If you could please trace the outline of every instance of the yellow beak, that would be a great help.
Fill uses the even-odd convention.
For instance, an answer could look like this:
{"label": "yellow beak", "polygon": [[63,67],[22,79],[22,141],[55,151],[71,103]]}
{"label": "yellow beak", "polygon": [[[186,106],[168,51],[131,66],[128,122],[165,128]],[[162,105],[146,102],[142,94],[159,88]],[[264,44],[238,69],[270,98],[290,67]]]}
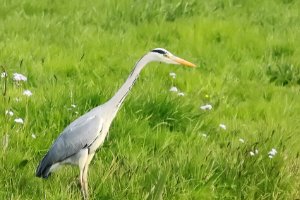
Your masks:
{"label": "yellow beak", "polygon": [[190,62],[178,57],[175,56],[171,58],[171,59],[179,64],[190,67],[194,68],[195,66],[196,68],[196,65]]}

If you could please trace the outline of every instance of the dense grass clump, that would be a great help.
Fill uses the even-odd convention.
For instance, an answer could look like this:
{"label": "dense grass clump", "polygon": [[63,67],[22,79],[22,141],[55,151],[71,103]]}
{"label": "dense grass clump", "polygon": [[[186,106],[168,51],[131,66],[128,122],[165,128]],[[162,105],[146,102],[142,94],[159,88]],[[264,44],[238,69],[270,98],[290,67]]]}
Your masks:
{"label": "dense grass clump", "polygon": [[[102,147],[97,153],[90,167],[89,176],[91,199],[300,199],[300,145],[300,88],[299,53],[300,40],[299,17],[300,3],[295,0],[264,0],[240,1],[236,0],[220,1],[188,0],[142,1],[138,0],[122,1],[113,0],[109,1],[54,1],[20,0],[12,1],[4,0],[0,7],[0,63],[1,67],[0,88],[0,159],[0,199],[81,199],[78,183],[78,169],[68,166],[63,168],[46,180],[39,179],[34,176],[37,165],[59,134],[70,122],[89,110],[109,99],[124,82],[135,62],[145,53],[155,47],[162,47],[194,63],[199,67],[192,69],[155,63],[145,68],[112,125],[109,136]],[[13,81],[14,72],[27,76],[27,81]],[[177,87],[185,96],[169,91],[173,86]],[[200,106],[211,105],[212,109],[202,110]],[[176,79],[170,77],[169,72],[176,72]],[[25,90],[32,92],[32,96],[23,95]]]}
{"label": "dense grass clump", "polygon": [[296,84],[300,85],[300,68],[296,67],[292,65],[286,64],[282,64],[280,65],[276,65],[276,67],[269,66],[267,70],[267,76],[268,74],[270,78],[270,82],[274,82],[277,85],[285,86],[287,85]]}

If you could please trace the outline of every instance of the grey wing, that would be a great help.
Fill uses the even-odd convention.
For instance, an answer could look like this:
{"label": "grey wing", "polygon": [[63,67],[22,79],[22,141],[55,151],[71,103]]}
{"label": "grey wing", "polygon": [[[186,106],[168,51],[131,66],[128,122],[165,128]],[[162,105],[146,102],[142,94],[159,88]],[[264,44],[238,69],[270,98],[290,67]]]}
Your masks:
{"label": "grey wing", "polygon": [[49,152],[51,156],[55,162],[64,160],[65,159],[75,154],[83,148],[87,147],[92,144],[99,135],[101,131],[102,127],[102,122],[100,118],[96,116],[93,116],[88,118],[84,121],[73,124],[73,123],[64,130],[60,136],[55,142]]}
{"label": "grey wing", "polygon": [[103,126],[103,120],[99,116],[95,115],[88,114],[84,115],[73,122],[64,130],[54,143],[51,148],[41,162],[36,172],[36,176],[48,177],[50,167],[55,163],[60,162],[73,155],[80,151],[80,150],[89,146],[95,141],[100,134]]}

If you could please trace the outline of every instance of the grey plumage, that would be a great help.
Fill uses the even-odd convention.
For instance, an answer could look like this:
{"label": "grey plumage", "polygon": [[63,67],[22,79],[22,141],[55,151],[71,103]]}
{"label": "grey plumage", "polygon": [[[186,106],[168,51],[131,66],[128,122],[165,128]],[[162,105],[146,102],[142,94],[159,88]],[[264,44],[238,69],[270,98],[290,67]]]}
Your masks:
{"label": "grey plumage", "polygon": [[156,61],[172,64],[180,64],[192,67],[196,66],[195,65],[173,55],[165,49],[157,48],[143,56],[136,64],[126,81],[113,97],[106,103],[91,110],[87,113],[75,120],[68,126],[63,131],[53,144],[52,146],[40,163],[36,171],[36,176],[44,178],[47,178],[55,169],[64,164],[71,164],[78,165],[80,170],[80,180],[81,188],[84,199],[88,199],[88,190],[87,177],[89,165],[96,151],[103,143],[108,133],[110,125],[132,87],[135,83],[141,71],[149,62]]}
{"label": "grey plumage", "polygon": [[[88,149],[93,142],[97,139],[101,133],[102,126],[98,124],[101,120],[99,113],[100,108],[98,107],[93,109],[89,112],[80,117],[75,120],[68,126],[64,130],[61,134],[56,140],[46,155],[43,159],[38,167],[36,172],[36,176],[46,178],[50,175],[50,169],[53,164],[61,162],[74,155],[82,149],[86,148]],[[86,133],[84,138],[82,137],[82,133]]]}

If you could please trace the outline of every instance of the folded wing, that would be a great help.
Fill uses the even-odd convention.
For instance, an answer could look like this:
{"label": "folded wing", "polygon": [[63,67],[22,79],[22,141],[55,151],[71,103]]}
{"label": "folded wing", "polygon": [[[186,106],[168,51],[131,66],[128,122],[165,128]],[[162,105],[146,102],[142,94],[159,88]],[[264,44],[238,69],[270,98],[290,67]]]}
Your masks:
{"label": "folded wing", "polygon": [[61,134],[56,140],[48,152],[39,165],[36,172],[36,176],[46,178],[49,176],[49,170],[53,164],[61,162],[70,157],[74,155],[84,148],[87,148],[100,136],[103,125],[103,120],[98,116],[92,113],[87,113],[74,121],[67,127],[65,129]]}

